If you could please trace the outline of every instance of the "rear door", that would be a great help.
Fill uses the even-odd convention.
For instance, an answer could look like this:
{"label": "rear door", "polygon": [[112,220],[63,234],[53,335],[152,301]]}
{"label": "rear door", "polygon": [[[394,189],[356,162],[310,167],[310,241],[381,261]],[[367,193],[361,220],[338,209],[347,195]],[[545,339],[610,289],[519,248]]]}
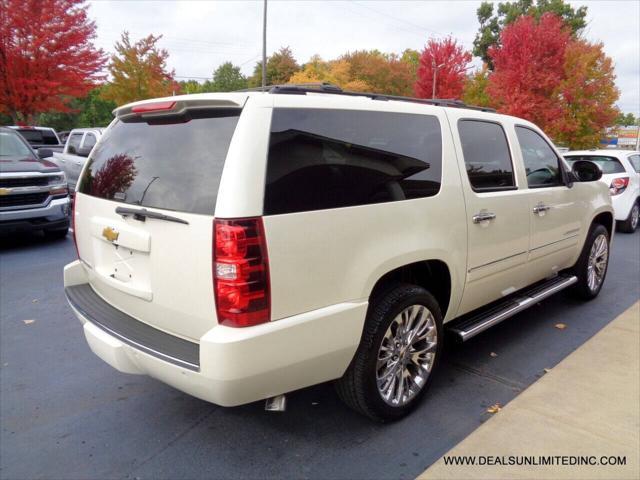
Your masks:
{"label": "rear door", "polygon": [[582,200],[578,201],[578,194],[576,190],[569,187],[564,178],[560,158],[544,137],[528,126],[516,125],[515,130],[525,170],[529,203],[526,217],[531,223],[531,238],[529,258],[531,272],[541,278],[551,275],[568,266],[567,262],[572,259],[582,233],[582,226],[589,207]]}
{"label": "rear door", "polygon": [[[529,224],[525,220],[528,208],[527,199],[518,188],[512,153],[504,127],[500,122],[465,117],[457,112],[448,112],[451,121],[456,123],[459,139],[456,146],[462,173],[462,183],[467,211],[468,241],[467,281],[459,313],[464,313],[510,293],[526,285],[526,279],[517,272],[526,264],[529,238]],[[456,122],[454,115],[459,116]]]}
{"label": "rear door", "polygon": [[196,340],[216,323],[212,278],[212,239],[213,217],[222,170],[241,110],[237,108],[199,108],[191,110],[179,102],[175,110],[137,115],[131,113],[114,121],[91,153],[78,188],[75,221],[79,255],[88,269],[92,288],[109,303],[123,312],[157,328],[185,339]]}

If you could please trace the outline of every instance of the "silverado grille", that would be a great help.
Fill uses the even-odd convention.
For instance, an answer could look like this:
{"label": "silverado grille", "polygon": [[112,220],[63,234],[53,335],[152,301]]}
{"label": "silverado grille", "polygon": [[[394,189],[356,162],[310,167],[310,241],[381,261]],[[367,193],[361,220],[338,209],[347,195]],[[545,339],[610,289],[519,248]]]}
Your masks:
{"label": "silverado grille", "polygon": [[0,178],[0,187],[9,188],[13,187],[34,186],[44,186],[49,184],[50,177],[46,176],[40,177],[27,177],[5,178]]}
{"label": "silverado grille", "polygon": [[7,207],[37,205],[44,203],[47,199],[50,194],[47,192],[41,192],[37,193],[32,193],[9,195],[4,195],[0,196],[0,208]]}

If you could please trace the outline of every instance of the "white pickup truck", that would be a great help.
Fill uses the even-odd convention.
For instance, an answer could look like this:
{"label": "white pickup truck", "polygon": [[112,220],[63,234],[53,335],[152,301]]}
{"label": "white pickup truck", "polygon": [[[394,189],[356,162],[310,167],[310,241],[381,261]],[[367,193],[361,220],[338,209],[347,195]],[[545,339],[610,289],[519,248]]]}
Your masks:
{"label": "white pickup truck", "polygon": [[53,157],[49,159],[65,172],[70,190],[75,193],[75,187],[79,176],[89,154],[97,142],[101,138],[104,128],[81,128],[72,130],[67,139],[62,153],[53,152]]}

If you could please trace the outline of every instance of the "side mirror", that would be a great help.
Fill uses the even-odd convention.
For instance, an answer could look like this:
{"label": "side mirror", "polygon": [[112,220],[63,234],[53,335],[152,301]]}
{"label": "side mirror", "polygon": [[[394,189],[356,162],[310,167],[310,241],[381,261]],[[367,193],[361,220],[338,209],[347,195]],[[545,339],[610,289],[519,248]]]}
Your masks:
{"label": "side mirror", "polygon": [[41,148],[37,150],[37,154],[40,159],[43,159],[54,156],[53,155],[53,151],[50,149],[45,148]]}
{"label": "side mirror", "polygon": [[582,160],[578,160],[573,163],[572,172],[576,180],[580,182],[588,182],[595,181],[599,180],[602,176],[602,172],[598,165],[590,161]]}

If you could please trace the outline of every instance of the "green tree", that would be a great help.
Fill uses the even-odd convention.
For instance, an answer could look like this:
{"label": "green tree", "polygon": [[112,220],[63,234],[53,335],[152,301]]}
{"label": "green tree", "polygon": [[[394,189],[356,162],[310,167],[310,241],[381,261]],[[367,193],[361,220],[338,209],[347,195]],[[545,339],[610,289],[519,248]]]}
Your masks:
{"label": "green tree", "polygon": [[617,117],[615,121],[615,124],[621,126],[632,126],[637,124],[638,119],[635,118],[634,114],[630,112],[630,113],[625,114],[622,112],[620,112]]}
{"label": "green tree", "polygon": [[213,80],[205,82],[203,89],[204,91],[217,92],[227,92],[245,89],[247,88],[248,84],[247,78],[241,73],[239,66],[235,66],[230,62],[225,62],[216,69],[213,74]]}
{"label": "green tree", "polygon": [[420,52],[414,49],[406,48],[402,53],[400,57],[401,61],[409,65],[412,76],[417,76],[417,70],[419,66],[420,62]]}
{"label": "green tree", "polygon": [[90,92],[88,96],[82,100],[82,104],[79,108],[80,112],[77,123],[77,127],[106,127],[113,119],[113,110],[117,107],[116,103],[110,100],[105,100],[102,96],[103,85]]}
{"label": "green tree", "polygon": [[37,124],[54,128],[57,131],[62,131],[86,127],[105,127],[110,123],[113,118],[112,112],[116,107],[115,102],[102,98],[102,85],[90,91],[86,97],[72,100],[70,104],[71,112],[49,112],[38,115]]}
{"label": "green tree", "polygon": [[562,19],[565,25],[569,27],[575,37],[586,25],[587,6],[575,8],[563,0],[515,0],[515,1],[498,3],[497,10],[494,15],[494,3],[483,2],[477,10],[477,17],[480,24],[479,29],[474,40],[473,54],[481,58],[488,66],[493,71],[493,64],[488,52],[489,48],[499,43],[500,34],[504,27],[512,23],[522,16],[531,14],[537,21],[545,12],[553,13]]}
{"label": "green tree", "polygon": [[462,98],[465,104],[486,107],[491,107],[493,106],[491,98],[487,92],[487,87],[489,83],[489,73],[486,64],[484,64],[482,69],[475,72],[467,77],[463,90]]}
{"label": "green tree", "polygon": [[[266,74],[267,74],[266,85],[275,85],[287,83],[294,73],[300,70],[300,66],[295,59],[289,47],[282,47],[275,53],[267,59]],[[262,83],[262,62],[257,62],[253,74],[248,80],[248,87],[259,87]]]}
{"label": "green tree", "polygon": [[180,89],[180,94],[188,94],[201,93],[206,90],[204,90],[204,85],[195,80],[191,79],[192,80],[183,80],[178,82]]}

